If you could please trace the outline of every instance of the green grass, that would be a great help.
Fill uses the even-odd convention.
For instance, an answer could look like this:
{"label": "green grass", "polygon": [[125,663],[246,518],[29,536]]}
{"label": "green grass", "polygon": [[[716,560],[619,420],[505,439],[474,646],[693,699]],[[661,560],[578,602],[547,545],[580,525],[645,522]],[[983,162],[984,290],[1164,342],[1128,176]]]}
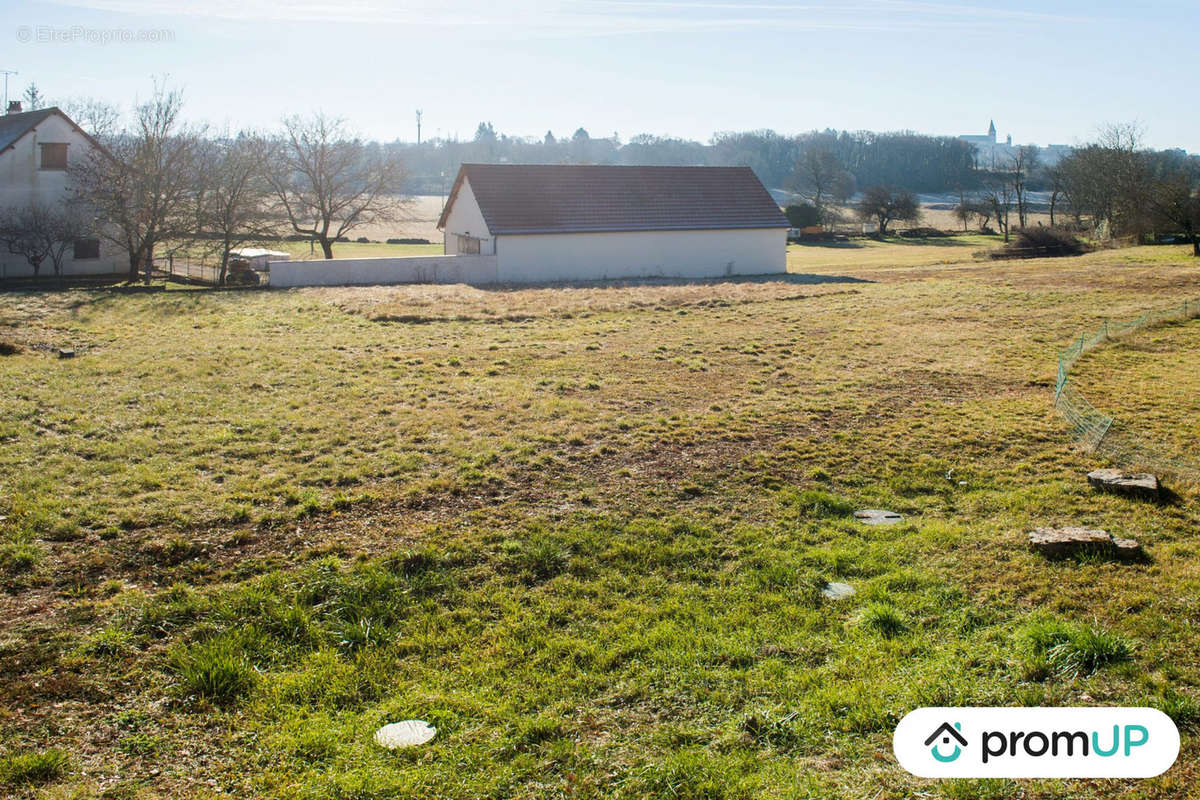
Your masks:
{"label": "green grass", "polygon": [[[6,759],[59,749],[71,764],[8,785],[24,796],[154,796],[359,797],[1180,797],[1200,778],[1195,729],[1200,699],[1196,487],[1178,483],[1179,502],[1158,507],[1091,492],[1082,476],[1097,460],[1072,448],[1068,429],[1052,412],[1055,354],[1080,330],[1193,295],[1200,265],[1172,247],[1103,252],[1074,259],[993,263],[971,258],[983,245],[969,237],[949,244],[871,243],[852,257],[793,247],[792,279],[497,290],[426,286],[267,292],[16,293],[0,296],[0,318],[20,351],[0,360],[0,550],[7,555],[0,633]],[[1181,761],[1166,775],[1143,782],[928,782],[905,774],[888,754],[894,723],[918,705],[1155,705],[1184,728]],[[1147,561],[1047,560],[1026,550],[1026,530],[1070,522],[1141,539]],[[1076,367],[1093,391],[1125,392],[1192,348],[1188,326],[1167,326],[1117,374],[1098,366],[1121,350],[1090,352]],[[370,738],[380,724],[415,717],[438,727],[436,740],[417,751],[381,751]],[[1179,411],[1139,415],[1148,437],[1180,436]],[[866,527],[851,517],[858,508],[888,508],[905,515],[898,526]],[[832,602],[819,593],[829,580],[852,584],[854,596]],[[1178,403],[1195,372],[1184,369],[1169,384]],[[78,357],[59,361],[49,348],[69,342]]]}
{"label": "green grass", "polygon": [[57,749],[50,749],[44,751],[17,753],[0,757],[0,784],[6,784],[11,787],[18,787],[51,782],[62,776],[67,769],[69,759],[65,753]]}

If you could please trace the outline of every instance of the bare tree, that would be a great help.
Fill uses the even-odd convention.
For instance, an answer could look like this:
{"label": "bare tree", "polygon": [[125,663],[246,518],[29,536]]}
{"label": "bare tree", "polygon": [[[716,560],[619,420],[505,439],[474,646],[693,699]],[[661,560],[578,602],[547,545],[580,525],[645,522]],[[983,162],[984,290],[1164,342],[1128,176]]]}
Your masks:
{"label": "bare tree", "polygon": [[320,243],[325,258],[333,259],[333,243],[353,230],[367,224],[395,219],[399,212],[403,175],[402,164],[396,156],[368,146],[346,132],[341,121],[318,114],[308,118],[293,117],[285,120],[285,137],[274,150],[267,176],[275,196],[294,231]]}
{"label": "bare tree", "polygon": [[1063,184],[1078,221],[1083,214],[1089,215],[1095,236],[1138,235],[1151,225],[1148,212],[1149,195],[1154,183],[1146,153],[1142,148],[1141,128],[1135,123],[1109,125],[1102,129],[1098,141],[1077,149],[1060,162]]}
{"label": "bare tree", "polygon": [[1064,166],[1060,163],[1046,168],[1044,172],[1046,180],[1050,193],[1049,205],[1050,227],[1056,227],[1056,210],[1064,201],[1068,206],[1072,206],[1069,191],[1069,183]]}
{"label": "bare tree", "polygon": [[1149,204],[1156,225],[1184,233],[1193,250],[1193,256],[1200,257],[1200,189],[1196,175],[1184,170],[1179,170],[1158,182],[1149,194]]}
{"label": "bare tree", "polygon": [[879,236],[886,235],[888,224],[893,221],[905,221],[918,222],[921,216],[920,206],[915,196],[909,192],[893,190],[885,186],[874,186],[866,189],[856,211],[861,220],[877,223]]}
{"label": "bare tree", "polygon": [[232,138],[228,137],[203,143],[199,155],[203,177],[196,204],[197,216],[196,229],[203,245],[220,258],[219,283],[223,285],[227,279],[230,250],[278,235],[283,220],[271,210],[271,188],[266,176],[270,144],[259,135],[244,132]]}
{"label": "bare tree", "polygon": [[825,216],[829,202],[840,197],[844,199],[853,194],[853,176],[843,169],[832,150],[824,145],[813,145],[806,148],[797,162],[792,178],[793,187]]}
{"label": "bare tree", "polygon": [[970,207],[978,221],[979,231],[984,232],[988,231],[990,222],[994,213],[993,205],[986,198],[983,200],[979,200],[969,203]]}
{"label": "bare tree", "polygon": [[1006,169],[1017,211],[1019,228],[1024,229],[1027,225],[1028,214],[1027,185],[1030,174],[1038,168],[1040,158],[1039,150],[1035,145],[1017,147],[1015,153],[1008,158]]}
{"label": "bare tree", "polygon": [[963,231],[967,233],[969,224],[977,215],[974,204],[963,199],[954,207],[953,212],[954,216],[962,223]]}
{"label": "bare tree", "polygon": [[1014,195],[1013,187],[1009,175],[1004,173],[995,173],[986,180],[985,201],[991,207],[991,211],[1005,243],[1010,242],[1010,231],[1011,227],[1010,218]]}
{"label": "bare tree", "polygon": [[127,251],[130,265],[129,281],[136,281],[140,267],[149,281],[156,248],[185,240],[195,233],[195,205],[200,184],[197,161],[202,132],[181,123],[182,94],[156,83],[152,98],[136,108],[131,128],[102,140],[103,147],[94,149],[72,168],[77,195],[107,224],[99,228],[100,234]]}
{"label": "bare tree", "polygon": [[121,112],[117,106],[91,98],[71,98],[57,104],[83,131],[97,140],[108,141],[117,133],[121,119]]}
{"label": "bare tree", "polygon": [[34,202],[29,205],[9,208],[0,211],[0,240],[12,254],[22,256],[32,269],[35,280],[40,276],[42,266],[49,260],[56,278],[61,280],[67,249],[73,246],[75,241],[87,235],[88,227],[75,205],[69,203],[52,205]]}

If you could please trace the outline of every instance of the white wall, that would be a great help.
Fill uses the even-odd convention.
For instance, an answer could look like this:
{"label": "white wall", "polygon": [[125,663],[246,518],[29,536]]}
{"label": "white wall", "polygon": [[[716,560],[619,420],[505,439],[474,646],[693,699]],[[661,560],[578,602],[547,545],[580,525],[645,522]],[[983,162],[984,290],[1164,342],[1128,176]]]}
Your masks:
{"label": "white wall", "polygon": [[[51,205],[65,202],[70,192],[69,172],[63,170],[44,170],[40,168],[40,143],[68,143],[68,165],[83,159],[91,147],[90,142],[63,117],[55,114],[49,116],[0,155],[0,207],[23,207],[35,202]],[[102,238],[100,244],[100,258],[75,261],[72,257],[72,248],[68,248],[63,268],[64,274],[105,274],[128,271],[128,257],[123,251]],[[0,247],[0,278],[32,275],[32,269],[22,257],[8,253],[7,248]],[[41,267],[42,276],[53,276],[53,264],[47,261]]]}
{"label": "white wall", "polygon": [[491,235],[468,180],[465,176],[450,210],[443,233],[444,241],[444,251],[448,256],[458,253],[457,235],[469,235],[480,239],[480,254],[484,255],[495,254],[496,241]]}
{"label": "white wall", "polygon": [[786,228],[766,229],[589,233],[522,235],[501,235],[497,242],[498,277],[501,282],[554,282],[646,277],[712,278],[733,275],[786,273]]}
{"label": "white wall", "polygon": [[492,256],[421,256],[411,257],[347,259],[269,262],[269,284],[272,288],[305,286],[378,285],[405,283],[456,283],[483,284],[496,282],[496,258]]}

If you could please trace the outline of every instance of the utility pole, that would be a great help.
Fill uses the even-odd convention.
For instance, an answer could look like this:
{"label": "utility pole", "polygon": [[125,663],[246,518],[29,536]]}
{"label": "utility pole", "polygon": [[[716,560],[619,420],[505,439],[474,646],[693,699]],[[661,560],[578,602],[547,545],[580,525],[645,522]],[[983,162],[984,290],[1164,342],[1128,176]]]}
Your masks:
{"label": "utility pole", "polygon": [[7,112],[9,100],[8,89],[8,79],[10,75],[16,75],[19,73],[15,70],[0,70],[0,71],[4,76],[4,106],[5,112]]}
{"label": "utility pole", "polygon": [[416,111],[417,139],[417,145],[419,146],[421,143],[421,136],[422,110],[418,109]]}

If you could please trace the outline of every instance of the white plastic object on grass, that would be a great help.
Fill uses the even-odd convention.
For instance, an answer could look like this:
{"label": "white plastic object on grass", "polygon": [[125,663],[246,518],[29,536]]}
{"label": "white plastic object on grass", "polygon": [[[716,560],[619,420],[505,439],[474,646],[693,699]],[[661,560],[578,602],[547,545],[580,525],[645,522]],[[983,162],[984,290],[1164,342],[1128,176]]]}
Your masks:
{"label": "white plastic object on grass", "polygon": [[826,598],[832,600],[839,600],[855,595],[855,589],[849,584],[837,582],[828,582],[820,593]]}
{"label": "white plastic object on grass", "polygon": [[862,523],[869,525],[889,525],[898,523],[903,521],[902,515],[892,511],[877,509],[864,509],[854,513],[855,518]]}
{"label": "white plastic object on grass", "polygon": [[422,720],[406,720],[386,725],[377,730],[374,737],[375,742],[386,749],[395,749],[426,744],[435,737],[437,729]]}

